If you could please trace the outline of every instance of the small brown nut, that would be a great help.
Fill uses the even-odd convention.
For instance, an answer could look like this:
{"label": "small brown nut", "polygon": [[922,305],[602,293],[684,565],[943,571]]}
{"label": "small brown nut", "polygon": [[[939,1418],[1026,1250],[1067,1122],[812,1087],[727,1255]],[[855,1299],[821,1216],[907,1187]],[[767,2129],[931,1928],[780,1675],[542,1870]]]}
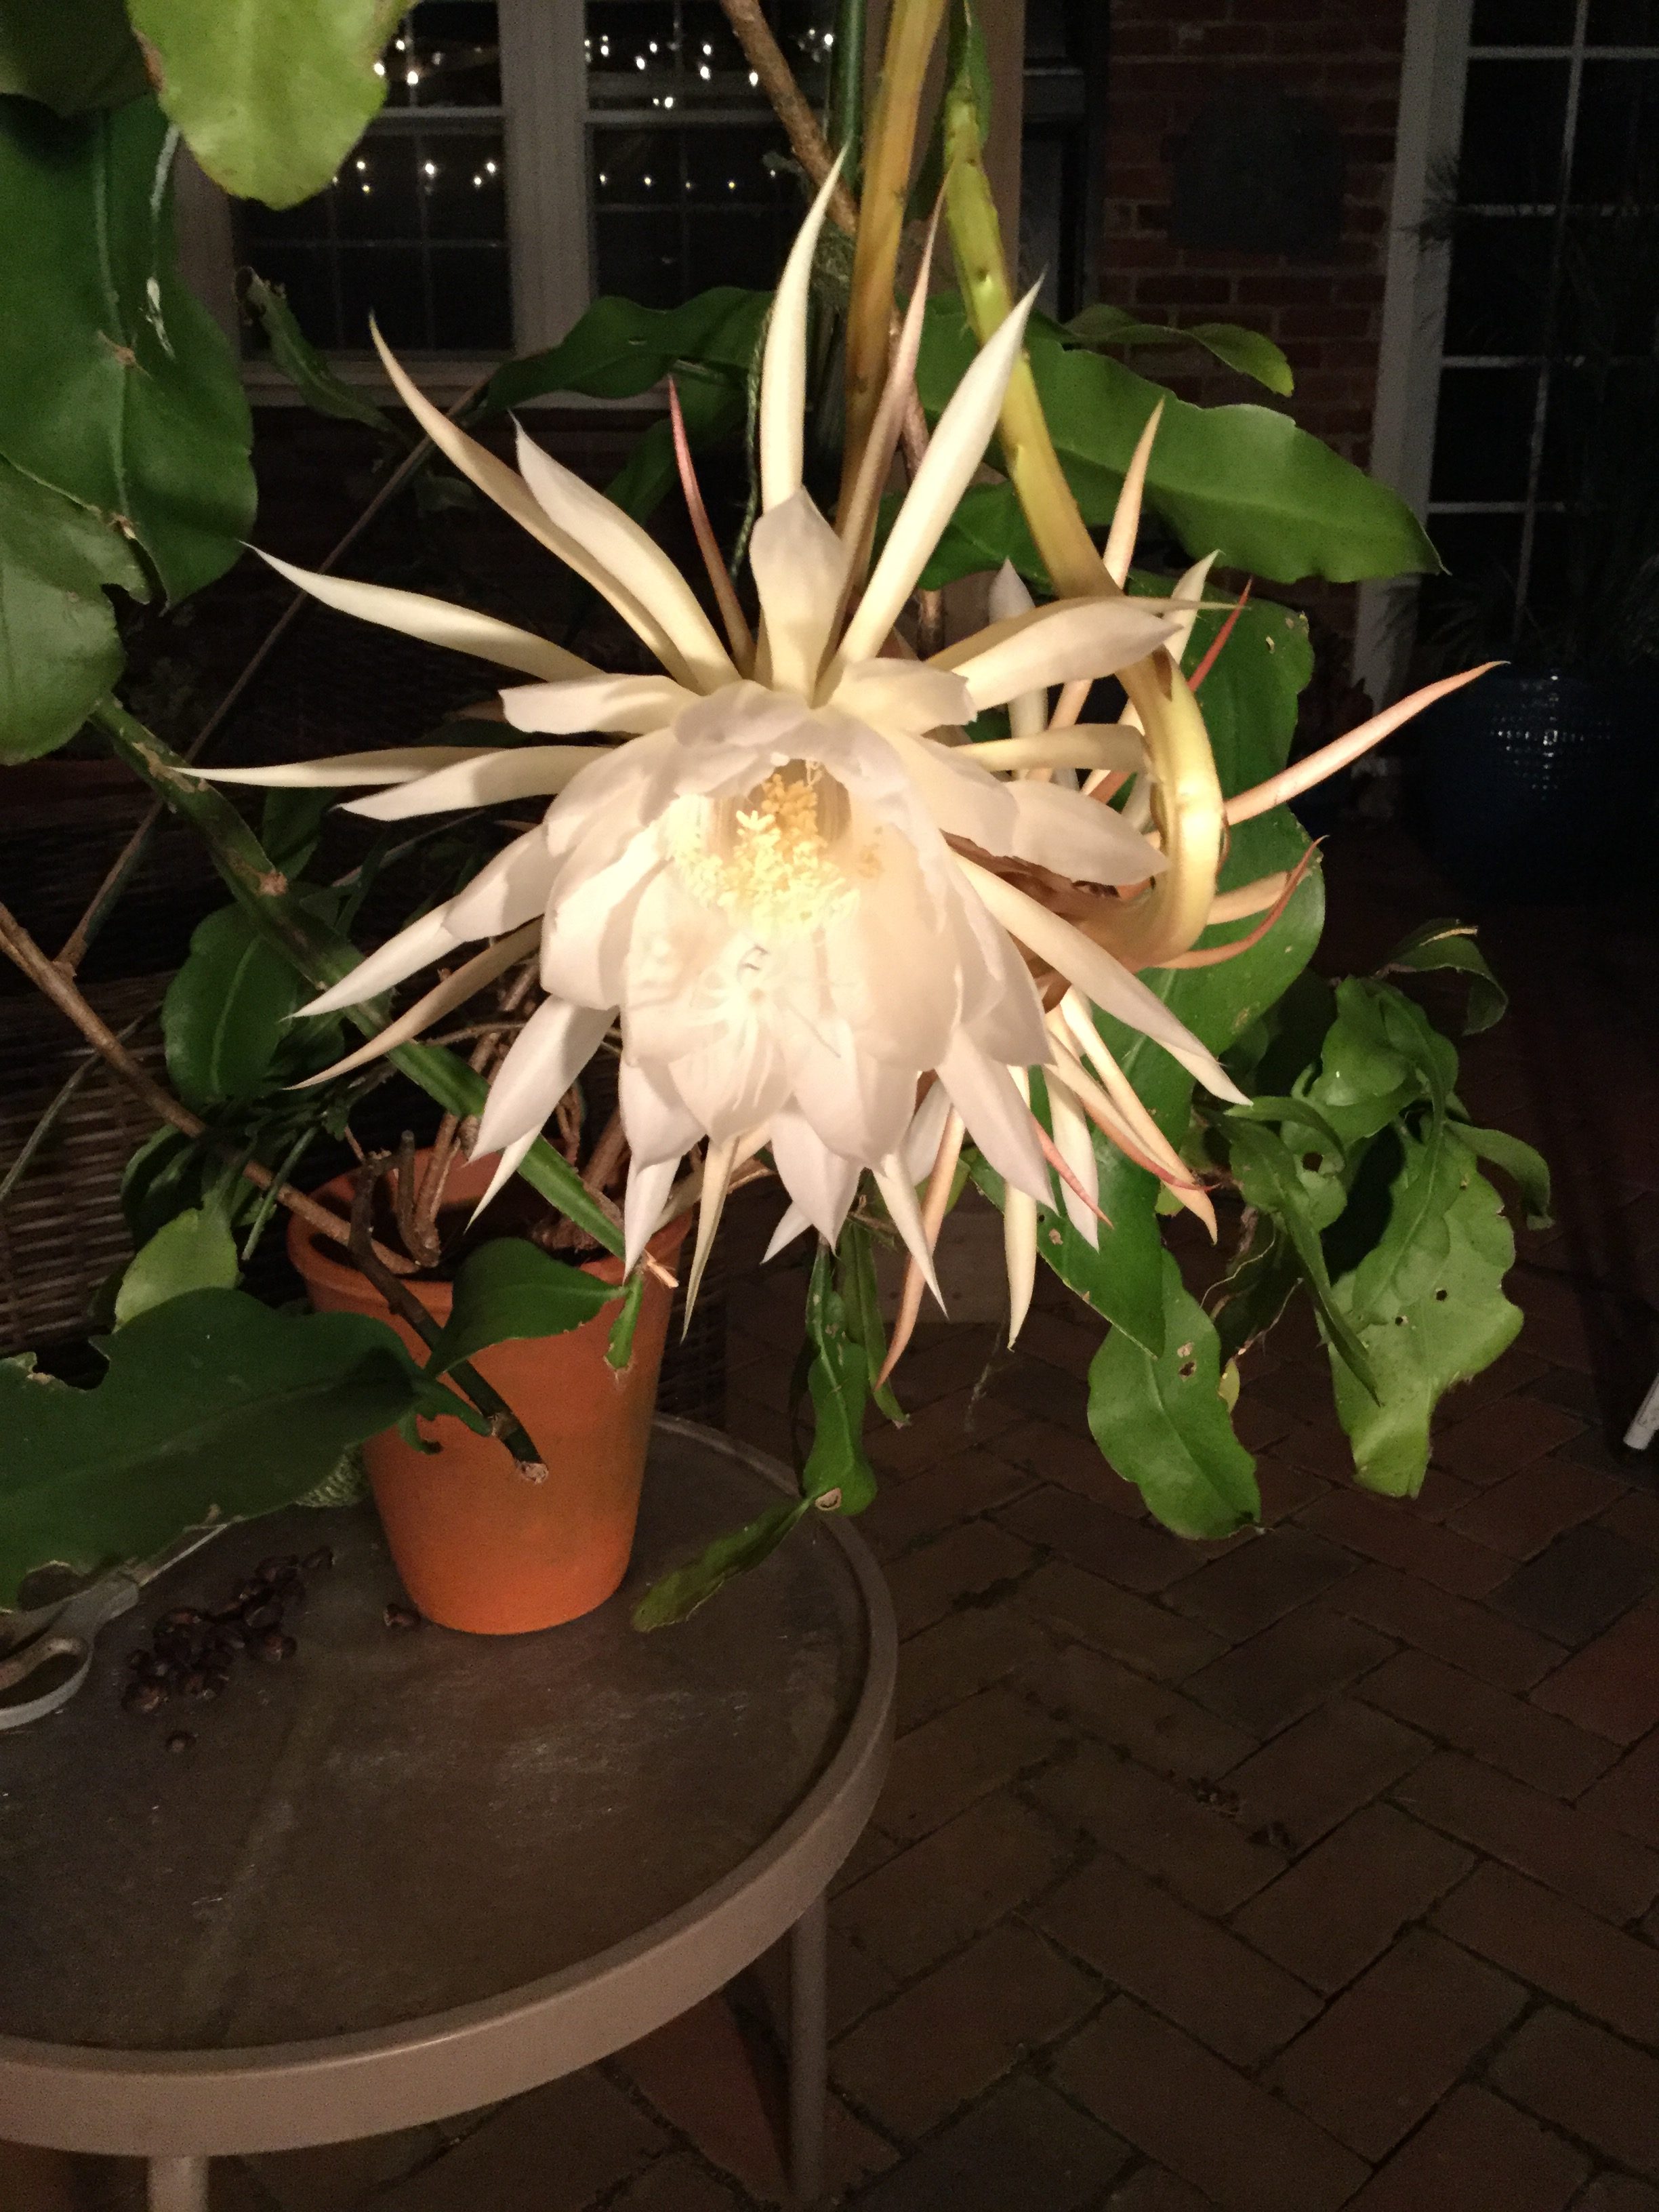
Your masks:
{"label": "small brown nut", "polygon": [[243,1626],[250,1636],[281,1626],[283,1615],[282,1606],[268,1600],[247,1608],[242,1616]]}
{"label": "small brown nut", "polygon": [[252,1656],[268,1664],[280,1663],[292,1656],[297,1648],[295,1639],[274,1626],[265,1630],[252,1639],[249,1647]]}
{"label": "small brown nut", "polygon": [[386,1626],[390,1629],[411,1630],[421,1626],[421,1616],[410,1606],[392,1600],[386,1605],[383,1616]]}
{"label": "small brown nut", "polygon": [[160,1684],[148,1680],[135,1680],[127,1686],[121,1701],[124,1710],[136,1714],[147,1714],[156,1710],[164,1702],[167,1692]]}
{"label": "small brown nut", "polygon": [[181,1753],[193,1747],[196,1739],[193,1734],[185,1730],[178,1730],[170,1734],[165,1741],[165,1748],[171,1753]]}

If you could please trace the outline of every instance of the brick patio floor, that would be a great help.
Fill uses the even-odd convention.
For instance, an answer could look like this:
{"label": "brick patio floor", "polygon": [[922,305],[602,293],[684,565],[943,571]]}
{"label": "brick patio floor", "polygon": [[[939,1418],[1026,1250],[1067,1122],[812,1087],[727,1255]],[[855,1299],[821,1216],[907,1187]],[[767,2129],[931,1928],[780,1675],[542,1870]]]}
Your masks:
{"label": "brick patio floor", "polygon": [[[912,1424],[874,1441],[885,1487],[862,1525],[889,1570],[902,1632],[900,1735],[890,1784],[833,1905],[834,2168],[844,2205],[879,2212],[1659,2212],[1659,1468],[1613,1442],[1659,1360],[1659,974],[1644,918],[1539,913],[1494,917],[1486,943],[1516,1002],[1504,1029],[1467,1046],[1462,1093],[1470,1109],[1540,1143],[1557,1171],[1560,1226],[1522,1241],[1515,1289],[1528,1325],[1498,1367],[1447,1402],[1423,1497],[1401,1506],[1352,1490],[1311,1328],[1287,1326],[1249,1364],[1241,1430],[1259,1459],[1267,1527],[1222,1545],[1185,1546],[1152,1525],[1086,1438],[1084,1379],[1096,1340],[1063,1297],[1042,1297],[1016,1359],[993,1360],[990,1331],[926,1329],[903,1376]],[[782,2195],[771,2133],[778,2069],[759,2021],[765,1974],[606,2065],[463,2124],[220,2170],[215,2205],[247,2212],[750,2212]],[[1413,920],[1455,905],[1405,848],[1377,839],[1336,859],[1335,957],[1370,965]],[[746,1285],[732,1303],[730,1426],[776,1449],[799,1309],[793,1282]],[[0,2167],[0,2212],[75,2212],[137,2203],[132,2170],[21,2157]]]}

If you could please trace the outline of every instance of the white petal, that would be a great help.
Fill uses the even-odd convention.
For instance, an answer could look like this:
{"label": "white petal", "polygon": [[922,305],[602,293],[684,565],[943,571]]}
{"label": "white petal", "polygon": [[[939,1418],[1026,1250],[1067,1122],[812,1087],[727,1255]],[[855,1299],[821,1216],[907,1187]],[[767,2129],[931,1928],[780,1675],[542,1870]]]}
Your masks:
{"label": "white petal", "polygon": [[586,540],[556,526],[520,477],[487,448],[467,435],[426,398],[393,356],[371,320],[371,334],[390,380],[428,438],[471,481],[532,535],[605,597],[659,659],[673,670],[679,663],[672,639],[658,620],[646,610],[624,578],[613,574],[592,552]]}
{"label": "white petal", "polygon": [[757,592],[773,684],[811,699],[845,581],[848,550],[804,489],[798,489],[785,500],[769,507],[755,523],[750,543],[750,562]]}
{"label": "white petal", "polygon": [[548,999],[538,1008],[514,1041],[492,1081],[478,1133],[477,1149],[485,1154],[539,1131],[599,1046],[611,1024],[611,1009],[595,1010]]}
{"label": "white petal", "polygon": [[837,156],[797,235],[775,294],[765,338],[759,396],[757,436],[763,509],[769,513],[797,492],[802,484],[811,276],[818,240],[844,158]]}
{"label": "white petal", "polygon": [[708,1147],[703,1167],[694,1254],[685,1297],[685,1324],[688,1328],[722,1212],[739,1139],[733,1138],[719,1144],[711,1140]]}
{"label": "white petal", "polygon": [[500,693],[507,722],[514,727],[529,732],[569,736],[591,732],[642,733],[666,727],[698,696],[665,677],[592,675],[574,680],[511,687]]}
{"label": "white petal", "polygon": [[522,746],[482,754],[374,797],[349,803],[343,811],[374,820],[390,821],[532,797],[549,796],[563,789],[580,769],[603,756],[606,749],[584,746]]}
{"label": "white petal", "polygon": [[538,925],[532,924],[505,937],[465,963],[359,1048],[325,1071],[292,1087],[301,1090],[327,1081],[382,1056],[414,1038],[447,1012],[463,1003],[486,984],[529,953],[538,933]]}
{"label": "white petal", "polygon": [[915,1115],[900,1151],[905,1170],[914,1183],[921,1183],[927,1178],[933,1164],[951,1105],[945,1086],[936,1081],[930,1086]]}
{"label": "white petal", "polygon": [[1008,852],[1017,818],[1011,787],[995,779],[976,761],[977,746],[953,747],[895,732],[890,742],[894,745],[927,811],[941,833],[964,837],[988,852]]}
{"label": "white petal", "polygon": [[[988,609],[993,624],[1012,620],[1035,611],[1033,597],[1011,562],[1005,561],[992,583],[988,595]],[[1038,689],[1016,695],[1008,702],[1011,729],[1014,741],[1034,738],[1042,732],[1048,720],[1047,689]]]}
{"label": "white petal", "polygon": [[263,788],[330,788],[363,785],[394,785],[413,781],[448,766],[481,757],[499,749],[494,746],[424,746],[360,752],[248,769],[204,769],[189,764],[186,773],[210,781],[247,785]]}
{"label": "white petal", "polygon": [[620,1005],[625,999],[623,977],[640,898],[661,866],[653,835],[647,831],[635,837],[616,860],[585,877],[574,889],[566,890],[569,870],[559,878],[555,898],[548,909],[541,969],[543,987],[553,994],[591,1006]]}
{"label": "white petal", "polygon": [[958,1033],[937,1073],[975,1143],[1006,1182],[1046,1205],[1051,1202],[1049,1172],[1033,1131],[1033,1117],[1007,1067],[989,1059],[965,1033]]}
{"label": "white petal", "polygon": [[880,659],[853,663],[842,672],[829,704],[884,733],[902,732],[922,737],[939,726],[957,727],[973,717],[973,704],[965,683],[951,672],[925,663]]}
{"label": "white petal", "polygon": [[1214,1056],[1144,983],[1090,939],[1012,884],[965,859],[958,863],[991,912],[1018,939],[1099,1006],[1159,1043],[1216,1096],[1239,1103],[1249,1103]]}
{"label": "white petal", "polygon": [[938,421],[933,438],[845,635],[842,653],[848,663],[875,656],[891,629],[984,454],[1023,345],[1025,325],[1038,288],[1033,288],[979,351]]}
{"label": "white petal", "polygon": [[773,1114],[770,1127],[770,1145],[778,1173],[793,1201],[832,1247],[854,1195],[860,1170],[858,1164],[829,1150],[796,1108],[786,1107]]}
{"label": "white petal", "polygon": [[763,1255],[762,1265],[765,1264],[813,1225],[804,1208],[792,1200],[780,1218]]}
{"label": "white petal", "polygon": [[868,1166],[898,1148],[914,1111],[915,1073],[860,1054],[846,1024],[831,1022],[820,1031],[799,1024],[784,1030],[783,1036],[794,1103],[824,1143],[833,1151]]}
{"label": "white petal", "polygon": [[516,446],[520,469],[535,499],[557,530],[580,542],[609,575],[621,582],[670,642],[670,671],[683,667],[698,690],[708,691],[737,674],[727,652],[680,570],[642,527],[601,493],[544,452],[520,428]]}
{"label": "white petal", "polygon": [[1180,617],[1176,633],[1166,642],[1165,649],[1178,667],[1188,647],[1203,596],[1205,583],[1218,554],[1212,552],[1189,568],[1180,578],[1170,593],[1171,602],[1191,610]]}
{"label": "white petal", "polygon": [[860,1051],[915,1071],[933,1066],[959,1018],[960,981],[951,934],[939,928],[936,905],[912,849],[900,836],[883,830],[872,844],[876,873],[860,888],[851,908],[826,931],[823,955],[831,1003],[848,1024]]}
{"label": "white petal", "polygon": [[519,926],[543,910],[553,885],[554,863],[539,829],[520,835],[497,854],[448,903],[444,911],[460,940],[499,934]]}
{"label": "white petal", "polygon": [[755,1022],[672,1062],[672,1071],[676,1086],[709,1135],[711,1144],[722,1145],[738,1137],[776,1112],[788,1097],[790,1085],[787,1064],[769,1031]]}
{"label": "white petal", "polygon": [[1063,599],[1039,609],[1000,635],[988,630],[951,652],[951,665],[967,682],[976,710],[995,707],[1024,691],[1077,679],[1102,678],[1146,656],[1175,633],[1176,625],[1160,603],[1123,599]]}
{"label": "white petal", "polygon": [[1154,407],[1138,439],[1120,490],[1103,556],[1103,567],[1120,588],[1126,584],[1139,525],[1146,477],[1150,457],[1165,403],[1161,398]]}
{"label": "white petal", "polygon": [[1007,1343],[1012,1350],[1028,1316],[1034,1292],[1037,1255],[1038,1208],[1035,1201],[1021,1190],[1008,1189],[1005,1194],[1003,1213],[1005,1262],[1010,1294],[1010,1315]]}
{"label": "white petal", "polygon": [[258,556],[291,583],[329,607],[428,642],[457,650],[542,678],[568,678],[592,674],[591,665],[556,644],[486,615],[427,595],[305,570],[263,552]]}
{"label": "white petal", "polygon": [[[1047,1085],[1051,1126],[1056,1149],[1091,1201],[1098,1200],[1098,1168],[1089,1124],[1066,1086],[1051,1081]],[[1093,1210],[1063,1178],[1060,1179],[1061,1199],[1072,1225],[1091,1245],[1097,1249],[1099,1224]]]}
{"label": "white petal", "polygon": [[1097,884],[1133,884],[1166,869],[1167,858],[1110,807],[1053,784],[1021,781],[1008,787],[1017,812],[1011,853],[1074,879]]}
{"label": "white petal", "polygon": [[343,978],[299,1011],[307,1016],[319,1016],[362,1003],[398,984],[466,941],[465,933],[451,926],[447,906],[434,909],[402,930],[361,962]]}
{"label": "white petal", "polygon": [[623,1129],[635,1160],[652,1165],[665,1159],[677,1162],[705,1131],[675,1090],[669,1072],[636,1061],[625,1050],[618,1069],[619,1104]]}
{"label": "white petal", "polygon": [[680,1164],[680,1155],[677,1154],[659,1161],[646,1163],[635,1155],[630,1164],[623,1206],[625,1273],[631,1273],[660,1222]]}
{"label": "white petal", "polygon": [[892,1154],[873,1169],[874,1177],[889,1212],[942,1312],[945,1310],[934,1268],[933,1255],[915,1193],[898,1158]]}
{"label": "white petal", "polygon": [[987,740],[972,745],[970,757],[975,764],[994,772],[1016,772],[1038,767],[1138,771],[1145,763],[1144,738],[1139,732],[1121,724],[1091,724],[1045,731],[1035,736]]}
{"label": "white petal", "polygon": [[469,1227],[474,1224],[516,1172],[536,1140],[536,1132],[533,1131],[503,1148],[489,1183],[470,1218]]}
{"label": "white petal", "polygon": [[1012,938],[975,895],[954,865],[947,911],[951,932],[958,945],[963,975],[963,1025],[981,1049],[995,1062],[1028,1066],[1042,1063],[1048,1049],[1042,1008],[1031,975]]}

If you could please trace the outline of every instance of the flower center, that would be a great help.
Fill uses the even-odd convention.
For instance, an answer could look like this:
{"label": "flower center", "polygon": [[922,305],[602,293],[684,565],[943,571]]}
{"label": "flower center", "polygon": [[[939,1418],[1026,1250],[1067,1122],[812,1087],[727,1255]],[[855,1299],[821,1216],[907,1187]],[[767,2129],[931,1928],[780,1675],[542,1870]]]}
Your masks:
{"label": "flower center", "polygon": [[831,921],[852,902],[854,878],[870,872],[875,856],[850,850],[851,811],[846,789],[816,763],[792,760],[739,799],[702,804],[692,810],[673,836],[673,856],[689,890],[768,941],[811,933]]}

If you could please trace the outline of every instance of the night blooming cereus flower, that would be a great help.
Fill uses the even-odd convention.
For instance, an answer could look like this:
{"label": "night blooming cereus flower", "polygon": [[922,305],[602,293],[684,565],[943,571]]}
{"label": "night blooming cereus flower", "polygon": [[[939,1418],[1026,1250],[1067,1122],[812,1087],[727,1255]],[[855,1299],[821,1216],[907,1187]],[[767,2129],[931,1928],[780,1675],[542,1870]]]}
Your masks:
{"label": "night blooming cereus flower", "polygon": [[[1048,727],[1048,687],[1079,686],[1165,649],[1178,659],[1197,608],[1201,571],[1164,601],[1101,596],[1034,607],[1010,571],[998,583],[990,625],[925,661],[896,656],[894,625],[984,453],[1021,346],[1029,298],[978,354],[944,412],[867,580],[876,508],[912,383],[927,284],[917,283],[862,471],[836,528],[802,486],[808,284],[828,185],[791,252],[767,331],[758,416],[761,508],[749,550],[761,621],[754,641],[720,565],[681,438],[683,473],[727,635],[719,635],[686,580],[644,529],[520,434],[517,474],[433,409],[382,348],[392,380],[436,447],[609,601],[659,659],[659,675],[610,675],[527,632],[431,599],[275,566],[325,604],[508,666],[536,680],[501,693],[508,723],[556,743],[381,751],[226,777],[259,784],[386,785],[351,811],[382,821],[551,794],[544,821],[507,846],[462,891],[385,944],[307,1010],[319,1014],[366,1001],[471,944],[492,940],[331,1075],[391,1049],[539,946],[544,1000],[514,1042],[490,1090],[477,1145],[501,1156],[494,1195],[616,1021],[621,1024],[620,1109],[632,1158],[623,1219],[630,1267],[661,1220],[684,1153],[707,1139],[694,1288],[733,1167],[767,1147],[792,1202],[773,1247],[810,1224],[833,1242],[866,1169],[911,1252],[918,1292],[964,1132],[1018,1196],[1009,1240],[1017,1322],[1029,1297],[1036,1205],[1060,1200],[1091,1241],[1099,1218],[1091,1119],[1203,1212],[1208,1206],[1097,1036],[1096,1006],[1156,1038],[1220,1097],[1241,1096],[1211,1053],[1103,945],[1036,893],[1147,884],[1166,865],[1145,811],[1134,821],[1074,787],[1145,765],[1133,727]],[[961,729],[979,713],[1010,704],[1014,736],[969,747]],[[1046,1070],[1053,1133],[1026,1103],[1030,1067]]]}

